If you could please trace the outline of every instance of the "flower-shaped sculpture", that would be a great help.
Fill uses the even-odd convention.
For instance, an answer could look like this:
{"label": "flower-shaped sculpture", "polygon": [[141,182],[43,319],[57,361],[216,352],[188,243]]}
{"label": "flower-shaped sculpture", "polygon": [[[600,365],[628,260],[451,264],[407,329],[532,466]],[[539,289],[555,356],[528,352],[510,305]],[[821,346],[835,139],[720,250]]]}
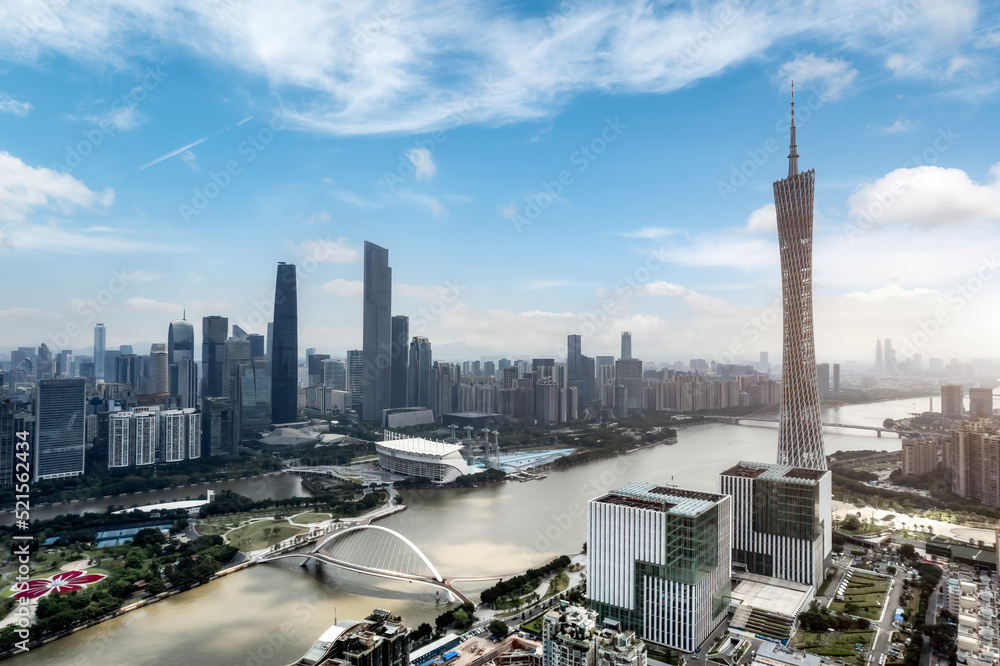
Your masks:
{"label": "flower-shaped sculpture", "polygon": [[80,590],[107,577],[103,574],[89,574],[85,572],[76,570],[58,573],[49,578],[41,578],[28,581],[20,591],[15,593],[14,597],[18,599],[36,599],[47,595],[52,592],[60,594]]}

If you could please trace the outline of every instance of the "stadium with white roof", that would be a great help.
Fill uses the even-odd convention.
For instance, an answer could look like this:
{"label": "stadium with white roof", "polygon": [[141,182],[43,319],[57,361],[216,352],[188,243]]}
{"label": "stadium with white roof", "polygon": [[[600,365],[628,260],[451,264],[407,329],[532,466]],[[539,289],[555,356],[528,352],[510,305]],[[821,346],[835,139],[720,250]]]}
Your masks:
{"label": "stadium with white roof", "polygon": [[460,476],[470,474],[470,469],[462,456],[462,444],[438,441],[415,437],[407,437],[385,430],[384,441],[376,443],[380,467],[389,472],[406,476],[425,478],[434,483],[445,484],[454,481]]}

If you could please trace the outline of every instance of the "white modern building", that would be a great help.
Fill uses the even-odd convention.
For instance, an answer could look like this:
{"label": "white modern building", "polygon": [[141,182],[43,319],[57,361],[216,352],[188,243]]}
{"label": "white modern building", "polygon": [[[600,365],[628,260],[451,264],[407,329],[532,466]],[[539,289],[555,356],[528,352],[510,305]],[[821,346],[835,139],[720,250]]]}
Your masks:
{"label": "white modern building", "polygon": [[390,472],[406,476],[424,478],[440,484],[452,482],[460,476],[470,474],[470,469],[461,455],[463,445],[414,437],[407,437],[385,430],[384,441],[377,443],[380,467]]}
{"label": "white modern building", "polygon": [[754,462],[741,462],[719,475],[719,492],[733,498],[732,561],[745,566],[748,572],[817,587],[822,583],[832,547],[831,472],[824,470]]}
{"label": "white modern building", "polygon": [[183,460],[200,458],[201,452],[201,414],[199,410],[191,408],[163,411],[161,415],[162,449],[164,462],[178,462]]}
{"label": "white modern building", "polygon": [[160,444],[160,414],[159,407],[139,407],[132,411],[115,412],[108,415],[109,432],[108,437],[108,465],[110,469],[124,467],[150,465],[157,461],[157,454]]}
{"label": "white modern building", "polygon": [[587,592],[588,604],[604,620],[617,621],[622,629],[634,630],[643,641],[688,652],[696,650],[725,619],[729,602],[731,559],[731,498],[727,496],[641,482],[636,482],[588,502]]}

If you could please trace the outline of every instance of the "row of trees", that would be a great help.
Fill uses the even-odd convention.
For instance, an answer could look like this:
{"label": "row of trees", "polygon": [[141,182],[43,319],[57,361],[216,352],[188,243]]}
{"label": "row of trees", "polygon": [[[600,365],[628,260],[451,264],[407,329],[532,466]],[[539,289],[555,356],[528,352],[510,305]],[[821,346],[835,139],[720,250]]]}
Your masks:
{"label": "row of trees", "polygon": [[212,503],[202,506],[199,511],[200,517],[205,518],[213,516],[276,508],[292,508],[311,507],[327,509],[336,516],[355,516],[377,507],[381,503],[382,495],[375,493],[368,493],[357,501],[346,499],[340,494],[334,494],[306,497],[293,497],[282,499],[268,499],[257,501],[229,490],[224,490]]}
{"label": "row of trees", "polygon": [[529,592],[537,586],[541,578],[549,574],[566,568],[572,562],[568,556],[564,555],[555,559],[542,567],[529,570],[525,573],[499,582],[483,591],[481,595],[482,602],[488,604],[494,604],[499,598],[513,594],[524,594]]}
{"label": "row of trees", "polygon": [[822,632],[832,629],[839,631],[860,630],[869,629],[870,623],[868,619],[831,612],[828,608],[819,606],[817,602],[812,601],[808,610],[800,614],[799,619],[801,625],[805,630],[813,632]]}

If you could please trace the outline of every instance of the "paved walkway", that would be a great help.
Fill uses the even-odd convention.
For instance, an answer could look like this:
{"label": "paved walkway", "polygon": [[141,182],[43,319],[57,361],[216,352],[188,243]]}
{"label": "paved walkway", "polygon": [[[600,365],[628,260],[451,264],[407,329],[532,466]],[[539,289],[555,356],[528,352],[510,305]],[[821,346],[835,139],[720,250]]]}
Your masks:
{"label": "paved walkway", "polygon": [[873,517],[878,521],[889,515],[895,516],[894,524],[899,527],[905,523],[908,527],[921,526],[930,526],[933,530],[933,534],[947,536],[958,540],[967,542],[970,538],[989,544],[996,544],[996,536],[993,530],[960,525],[892,511],[857,506],[834,500],[832,504],[834,518],[843,519],[849,513],[855,514],[860,512],[863,521]]}

